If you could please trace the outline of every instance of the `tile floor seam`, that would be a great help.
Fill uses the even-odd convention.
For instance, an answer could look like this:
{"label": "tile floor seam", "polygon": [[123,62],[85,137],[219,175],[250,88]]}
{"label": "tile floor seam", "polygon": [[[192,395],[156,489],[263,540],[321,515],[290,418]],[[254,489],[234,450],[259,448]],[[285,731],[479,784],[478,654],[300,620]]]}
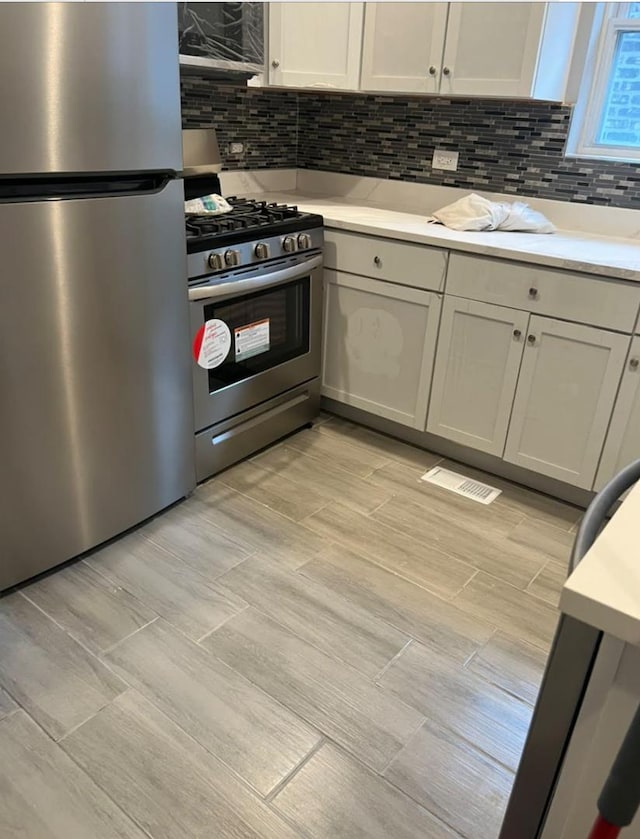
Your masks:
{"label": "tile floor seam", "polygon": [[[464,592],[472,581],[478,574],[482,574],[495,580],[501,585],[514,589],[519,595],[533,599],[537,603],[543,604],[557,613],[559,618],[560,613],[558,608],[536,596],[526,590],[522,590],[488,572],[481,569],[472,579],[468,581],[462,589],[450,603],[456,606],[456,599],[463,592]],[[544,651],[547,656],[549,655],[549,648],[552,642],[550,641],[544,645],[533,640],[529,637],[519,639],[527,643]],[[505,632],[506,634],[513,635],[513,631],[499,625],[495,625],[497,630]]]}
{"label": "tile floor seam", "polygon": [[[238,780],[255,796],[260,800],[264,800],[262,793],[232,767],[223,757],[212,751],[203,743],[197,739],[178,722],[172,718],[156,703],[154,694],[150,691],[144,692],[135,686],[127,684],[127,688],[136,692],[153,705],[154,709],[168,719],[171,725],[178,727],[182,733],[215,759],[224,765],[227,770]],[[324,736],[323,732],[313,723],[291,708],[240,671],[217,656],[213,651],[203,647],[198,648],[204,650],[212,657],[243,680],[251,685],[273,703],[294,717],[320,738]],[[186,639],[191,643],[195,643],[190,639]]]}
{"label": "tile floor seam", "polygon": [[399,651],[388,661],[385,664],[377,674],[371,679],[376,685],[379,680],[393,663],[400,658],[407,649],[414,643],[416,643],[414,637],[409,637],[409,639]]}
{"label": "tile floor seam", "polygon": [[[64,753],[77,767],[103,794],[115,807],[119,811],[124,814],[125,818],[139,829],[142,834],[150,839],[156,838],[148,831],[131,815],[110,795],[93,775],[89,774],[86,770],[64,746],[64,742],[60,741],[56,744],[61,748]],[[73,731],[80,727],[76,726]],[[84,722],[88,722],[92,717],[90,718]]]}
{"label": "tile floor seam", "polygon": [[[374,564],[418,586],[433,595],[438,597],[446,602],[452,602],[425,585],[422,585],[414,580],[401,574],[378,561],[370,557],[363,557]],[[437,552],[447,559],[452,559],[456,562],[467,567],[473,572],[462,588],[453,595],[454,599],[482,569],[477,569],[464,560],[462,560],[445,553],[441,549],[436,548]],[[391,531],[394,534],[398,534],[402,535],[413,543],[421,547],[425,547],[418,539],[414,537],[380,522],[375,522],[380,526]],[[308,516],[298,524],[302,524],[315,535],[319,534],[305,523],[314,516]],[[349,512],[366,520],[370,518],[368,515],[357,512],[345,507]],[[341,541],[342,546],[347,550],[355,552],[353,548]],[[331,502],[342,506],[339,502]]]}
{"label": "tile floor seam", "polygon": [[[353,554],[362,560],[371,564],[385,572],[397,577],[407,583],[449,605],[455,605],[455,599],[469,584],[479,573],[483,573],[481,569],[477,569],[471,567],[474,573],[456,593],[450,598],[445,597],[441,594],[417,583],[416,581],[401,574],[396,570],[387,566],[383,565],[367,554],[345,544],[340,542],[333,542],[337,550],[343,549]],[[297,572],[309,561],[305,561],[302,565],[293,570]],[[410,636],[412,634],[404,630],[399,630]],[[313,533],[317,535],[315,530],[308,528]],[[447,557],[457,559],[446,554],[442,554]],[[459,560],[455,560],[466,564],[468,563]],[[365,518],[367,518],[366,514],[361,514]]]}
{"label": "tile floor seam", "polygon": [[[325,736],[326,743],[347,756],[361,768],[391,787],[403,797],[407,798],[428,814],[440,824],[444,825],[448,829],[456,836],[462,839],[467,839],[465,837],[437,816],[422,803],[394,783],[380,772],[372,768],[345,746],[339,743],[328,736]],[[424,719],[412,735],[412,738],[424,723]],[[397,754],[404,748],[406,744],[404,744]],[[280,815],[280,810],[274,811]]]}
{"label": "tile floor seam", "polygon": [[[437,458],[436,462],[427,468],[432,468],[445,459],[444,456],[440,456],[436,453],[428,449],[421,448],[396,437],[372,430],[372,433],[377,434],[385,441],[388,439],[393,442],[406,445],[410,449],[415,449],[416,452],[421,452],[433,456]],[[348,432],[339,436],[337,432],[333,432],[351,445],[365,451],[369,451],[369,444],[364,444],[360,441],[356,439],[352,441]],[[405,465],[407,461],[393,456],[393,454],[384,452],[388,458],[393,462]],[[330,425],[330,421],[323,423],[323,425]]]}
{"label": "tile floor seam", "polygon": [[[69,631],[64,625],[60,623],[26,595],[22,589],[18,593],[41,613],[66,635],[82,648],[85,652],[105,666],[110,672],[115,673],[110,666],[101,659],[103,651],[96,652],[88,647],[84,642]],[[150,623],[154,622],[158,616],[156,616]],[[124,589],[129,594],[134,597],[128,590]],[[141,604],[149,608],[147,604]],[[137,597],[135,599],[142,603]],[[125,680],[121,680],[128,685]]]}
{"label": "tile floor seam", "polygon": [[199,646],[203,646],[201,642],[220,629],[231,620],[241,614],[248,609],[252,607],[252,604],[246,601],[246,605],[236,613],[227,617],[220,623],[205,633],[204,635],[197,639],[190,638],[188,639]]}
{"label": "tile floor seam", "polygon": [[134,637],[137,633],[146,628],[160,619],[161,615],[156,615],[155,617],[146,623],[108,647],[100,650],[98,657],[102,660],[100,657],[106,655],[114,650],[122,643]]}
{"label": "tile floor seam", "polygon": [[[260,501],[252,496],[221,480],[220,483],[227,488],[236,492],[243,497],[260,504],[272,512],[281,515],[289,521],[298,524],[304,519],[314,515],[327,507],[333,500],[329,498],[322,505],[312,512],[307,514],[300,519],[296,519],[276,509],[272,506],[262,501]],[[277,475],[282,479],[288,481],[295,489],[298,485],[294,481],[278,472],[274,471],[269,474]],[[259,549],[253,553],[259,553]]]}
{"label": "tile floor seam", "polygon": [[[451,735],[453,739],[458,739],[466,747],[478,753],[486,760],[515,775],[515,770],[497,758],[496,756],[489,753],[480,746],[470,740],[464,735],[452,728],[447,723],[438,723],[438,726],[444,731]],[[509,693],[499,686],[491,685],[496,689],[510,698],[525,706],[529,710],[533,707],[524,700]],[[388,688],[387,692],[398,697],[403,702],[424,715],[424,712],[412,705],[399,694]],[[426,716],[421,725],[412,736],[414,736],[420,728],[425,722],[431,722]],[[406,746],[409,741],[406,742],[394,757],[394,760],[398,755]]]}
{"label": "tile floor seam", "polygon": [[[442,817],[432,811],[412,793],[402,787],[391,778],[384,774],[381,777],[394,788],[410,799],[425,810],[439,822],[444,825],[459,839],[474,839],[474,837],[461,832]],[[514,778],[515,772],[489,756],[473,745],[473,750],[479,754],[484,759],[489,758],[489,762],[497,768],[506,772]],[[390,767],[392,762],[384,769],[385,773]],[[463,741],[466,746],[469,742],[459,737]],[[394,758],[394,760],[398,757],[399,753]]]}
{"label": "tile floor seam", "polygon": [[[179,723],[171,717],[154,701],[154,697],[143,692],[134,686],[129,686],[129,690],[138,694],[146,701],[153,706],[155,712],[162,716],[168,723],[169,727],[173,726],[179,729],[183,738],[192,742],[197,747],[201,749],[207,754],[211,756],[215,761],[220,763],[234,780],[236,781],[259,802],[266,803],[262,794],[220,756],[211,750],[197,739]],[[258,686],[256,686],[261,692],[266,694],[273,701],[282,707],[287,708],[282,703],[272,697]],[[315,730],[319,738],[323,739],[323,734],[316,727],[306,723],[310,729]],[[235,808],[232,801],[223,796],[225,800],[229,803],[236,815],[243,816]],[[240,675],[248,682],[254,683],[241,674]],[[115,697],[113,701],[120,697]],[[108,703],[105,708],[112,703]],[[237,673],[235,669],[231,668]]]}
{"label": "tile floor seam", "polygon": [[422,713],[422,719],[411,734],[407,738],[405,742],[400,746],[394,755],[390,758],[382,769],[376,771],[381,777],[385,777],[385,774],[391,765],[398,757],[404,749],[408,746],[411,741],[420,731],[428,720],[428,719],[424,713],[420,712],[418,713]]}
{"label": "tile floor seam", "polygon": [[[63,752],[63,753],[89,780],[113,805],[129,822],[139,828],[142,833],[150,839],[155,838],[150,834],[110,796],[108,792],[86,771],[64,747],[62,739],[57,740],[51,736],[29,712],[21,706],[11,714],[7,715],[6,719],[18,710],[22,711],[47,739]],[[76,730],[94,717],[94,714],[64,735],[64,737]],[[100,713],[104,708],[109,706],[114,701],[113,699],[95,713]]]}
{"label": "tile floor seam", "polygon": [[274,800],[296,776],[320,749],[326,744],[327,740],[326,735],[320,731],[320,739],[305,756],[301,759],[299,763],[294,766],[286,776],[271,789],[263,799],[268,804],[272,803]]}
{"label": "tile floor seam", "polygon": [[[162,544],[151,536],[146,536],[147,541],[169,554],[183,563],[202,576],[209,582],[216,582],[218,577],[255,555],[258,551],[257,549],[249,553],[241,559],[236,564],[225,570],[219,575],[215,577],[206,577],[200,572],[179,556],[177,552],[169,547]],[[225,538],[229,539],[228,535],[219,528],[215,528],[220,531],[220,535]],[[243,546],[235,542],[241,550],[244,550]],[[214,525],[208,519],[207,524]]]}
{"label": "tile floor seam", "polygon": [[[332,465],[355,478],[363,480],[367,479],[377,470],[389,465],[391,461],[388,457],[381,465],[372,469],[363,475],[345,468],[335,461],[332,461]],[[307,457],[313,460],[313,461],[322,463],[324,459],[322,456],[313,454],[312,452],[302,450],[294,445],[290,445],[289,447],[295,450],[300,456]]]}
{"label": "tile floor seam", "polygon": [[[330,653],[326,650],[318,646],[312,641],[302,637],[279,620],[265,612],[259,607],[249,603],[249,607],[268,621],[275,623],[284,631],[333,661],[338,663],[368,682],[375,683],[371,676],[369,676],[339,656],[335,654]],[[242,676],[250,681],[266,693],[273,699],[281,704],[284,704],[246,676],[241,671],[237,671],[230,665],[226,665],[231,667]],[[408,639],[399,652],[401,652],[415,640],[411,637],[409,633],[401,631],[396,627],[391,627],[407,636]],[[314,723],[304,718],[303,718],[306,723],[312,727],[316,727]],[[203,647],[211,654],[216,654],[203,645]],[[213,630],[207,637],[214,634],[218,630]],[[289,709],[293,713],[300,716],[295,710]],[[399,655],[395,654],[393,660]],[[375,621],[380,619],[374,617]],[[388,696],[388,691],[384,691]],[[325,736],[324,732],[320,732]]]}

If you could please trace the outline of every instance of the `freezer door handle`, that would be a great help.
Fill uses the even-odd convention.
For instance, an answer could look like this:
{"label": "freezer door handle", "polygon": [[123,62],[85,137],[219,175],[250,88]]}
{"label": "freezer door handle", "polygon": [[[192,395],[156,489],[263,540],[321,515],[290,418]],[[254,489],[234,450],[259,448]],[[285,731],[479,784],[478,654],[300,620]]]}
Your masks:
{"label": "freezer door handle", "polygon": [[190,301],[194,301],[231,296],[238,296],[256,290],[280,285],[306,276],[322,265],[322,256],[318,255],[299,264],[267,273],[261,276],[244,279],[237,279],[216,284],[190,288],[188,293]]}

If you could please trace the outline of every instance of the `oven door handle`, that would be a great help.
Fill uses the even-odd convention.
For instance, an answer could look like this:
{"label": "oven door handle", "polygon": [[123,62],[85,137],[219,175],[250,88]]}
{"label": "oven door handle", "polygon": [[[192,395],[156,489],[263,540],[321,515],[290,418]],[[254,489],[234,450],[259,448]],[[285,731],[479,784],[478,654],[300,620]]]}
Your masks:
{"label": "oven door handle", "polygon": [[318,255],[300,264],[271,272],[262,276],[244,279],[238,279],[213,285],[199,286],[188,289],[189,301],[241,295],[251,291],[278,285],[303,277],[322,265],[322,256]]}

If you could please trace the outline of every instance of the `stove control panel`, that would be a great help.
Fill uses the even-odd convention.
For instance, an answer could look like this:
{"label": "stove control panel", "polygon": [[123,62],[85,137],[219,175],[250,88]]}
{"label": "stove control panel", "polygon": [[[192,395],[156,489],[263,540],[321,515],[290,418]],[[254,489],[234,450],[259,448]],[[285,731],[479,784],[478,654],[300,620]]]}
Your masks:
{"label": "stove control panel", "polygon": [[188,275],[190,280],[213,273],[228,273],[240,267],[244,269],[252,265],[271,260],[293,257],[305,258],[312,255],[301,251],[321,250],[323,246],[323,229],[319,226],[300,233],[283,236],[266,237],[260,240],[253,239],[227,248],[223,247],[216,250],[205,250],[188,254]]}

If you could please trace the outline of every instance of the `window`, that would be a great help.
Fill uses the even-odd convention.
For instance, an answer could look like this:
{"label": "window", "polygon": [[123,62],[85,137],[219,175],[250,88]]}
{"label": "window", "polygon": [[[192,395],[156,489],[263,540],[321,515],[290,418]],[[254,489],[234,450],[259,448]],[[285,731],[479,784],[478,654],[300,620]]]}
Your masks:
{"label": "window", "polygon": [[583,157],[599,157],[613,160],[632,161],[640,160],[640,2],[632,3],[602,3],[597,6],[594,17],[594,23],[585,70],[572,122],[567,149],[568,155]]}

